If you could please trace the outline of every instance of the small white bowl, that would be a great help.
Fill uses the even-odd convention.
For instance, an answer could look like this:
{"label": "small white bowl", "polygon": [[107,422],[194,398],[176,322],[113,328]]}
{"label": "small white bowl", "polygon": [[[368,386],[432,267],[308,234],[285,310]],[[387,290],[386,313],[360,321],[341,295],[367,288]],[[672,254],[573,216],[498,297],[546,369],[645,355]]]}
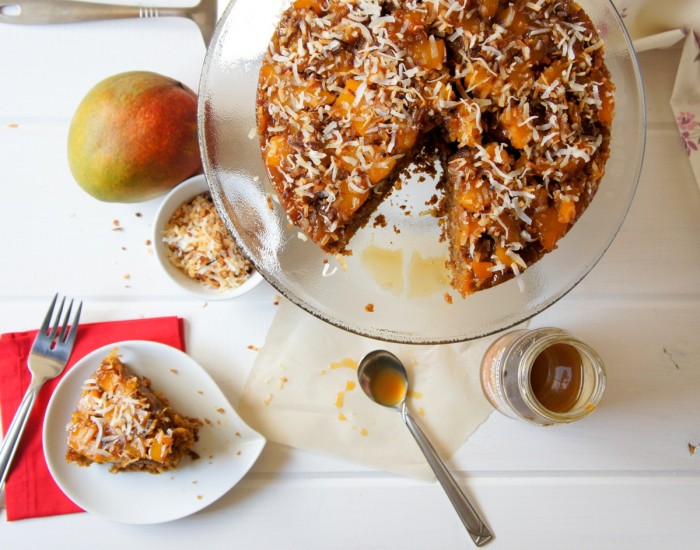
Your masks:
{"label": "small white bowl", "polygon": [[226,300],[235,298],[244,294],[256,287],[264,279],[257,271],[253,271],[248,279],[238,287],[232,289],[220,290],[209,287],[202,283],[191,278],[171,263],[167,255],[163,237],[165,227],[175,211],[180,205],[209,190],[205,175],[197,175],[181,183],[170,191],[161,204],[155,216],[153,224],[153,243],[157,258],[164,271],[174,283],[187,292],[193,295],[206,300]]}

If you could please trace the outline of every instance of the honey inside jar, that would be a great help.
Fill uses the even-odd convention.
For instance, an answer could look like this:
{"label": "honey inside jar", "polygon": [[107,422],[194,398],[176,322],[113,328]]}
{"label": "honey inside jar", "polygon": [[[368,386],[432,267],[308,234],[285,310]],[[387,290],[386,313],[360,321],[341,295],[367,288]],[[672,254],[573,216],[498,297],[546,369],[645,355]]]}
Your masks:
{"label": "honey inside jar", "polygon": [[564,343],[556,343],[544,349],[536,358],[530,372],[530,383],[534,396],[544,408],[556,413],[565,413],[571,410],[577,402],[582,388],[584,367],[580,353],[571,345]]}
{"label": "honey inside jar", "polygon": [[375,400],[382,405],[392,407],[396,405],[402,401],[406,395],[407,387],[406,381],[401,374],[391,367],[384,367],[379,369],[373,375],[370,387],[370,391]]}

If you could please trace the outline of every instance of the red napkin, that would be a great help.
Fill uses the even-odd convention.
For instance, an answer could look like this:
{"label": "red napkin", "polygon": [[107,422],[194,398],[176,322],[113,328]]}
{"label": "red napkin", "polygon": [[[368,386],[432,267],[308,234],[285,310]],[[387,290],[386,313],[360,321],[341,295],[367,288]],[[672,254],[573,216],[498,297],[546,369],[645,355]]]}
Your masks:
{"label": "red napkin", "polygon": [[[39,394],[7,478],[5,488],[7,520],[15,520],[79,512],[83,511],[66,497],[53,480],[44,458],[42,444],[42,434],[44,413],[52,394],[61,376],[46,383]],[[148,340],[166,344],[185,351],[183,319],[175,317],[157,318],[86,324],[80,325],[71,359],[64,373],[77,361],[95,349],[113,343],[129,340]],[[3,434],[7,431],[31,378],[26,361],[37,331],[3,334],[0,338],[0,403],[3,425]]]}

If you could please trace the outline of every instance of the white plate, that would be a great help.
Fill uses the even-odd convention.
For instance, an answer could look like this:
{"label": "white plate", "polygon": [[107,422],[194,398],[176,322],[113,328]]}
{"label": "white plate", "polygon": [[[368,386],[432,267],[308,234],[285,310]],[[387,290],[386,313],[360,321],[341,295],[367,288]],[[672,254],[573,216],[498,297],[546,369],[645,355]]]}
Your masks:
{"label": "white plate", "polygon": [[[216,384],[201,366],[183,352],[163,344],[145,341],[128,341],[108,345],[94,351],[77,362],[63,378],[51,398],[45,417],[43,437],[44,452],[49,469],[56,483],[71,500],[86,511],[117,522],[135,524],[148,524],[170,521],[197,512],[215,501],[236,485],[256,461],[265,444],[265,439],[243,422]],[[198,418],[204,422],[194,449],[201,457],[195,461],[185,457],[176,470],[156,475],[143,472],[109,473],[107,465],[94,464],[87,468],[66,462],[66,427],[79,399],[83,382],[91,376],[102,361],[117,346],[122,359],[136,374],[150,378],[154,390],[162,392],[176,410],[187,416]]]}

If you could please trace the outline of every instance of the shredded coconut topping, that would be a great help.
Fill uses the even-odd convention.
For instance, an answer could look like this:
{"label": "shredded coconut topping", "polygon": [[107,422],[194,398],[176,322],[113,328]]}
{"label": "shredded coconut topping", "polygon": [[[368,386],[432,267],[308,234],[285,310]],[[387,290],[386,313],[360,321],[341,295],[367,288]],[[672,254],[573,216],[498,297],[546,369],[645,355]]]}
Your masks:
{"label": "shredded coconut topping", "polygon": [[200,420],[184,417],[172,409],[164,398],[158,396],[150,388],[150,381],[134,375],[121,361],[116,349],[102,361],[92,377],[84,382],[80,399],[68,425],[68,450],[67,459],[82,464],[93,462],[112,464],[112,471],[135,469],[142,469],[157,473],[175,467],[183,455],[190,452],[196,438]]}
{"label": "shredded coconut topping", "polygon": [[[448,225],[462,228],[448,235],[453,245],[451,264],[462,263],[470,274],[494,274],[484,285],[518,275],[544,251],[551,250],[591,200],[600,179],[607,155],[612,108],[612,86],[602,58],[602,41],[586,14],[571,0],[518,0],[491,2],[476,0],[296,0],[283,15],[261,68],[258,101],[258,133],[269,174],[290,220],[327,252],[340,252],[385,191],[399,167],[410,158],[419,138],[439,126],[456,151],[447,165],[454,212]],[[464,295],[475,288],[460,288]]]}

